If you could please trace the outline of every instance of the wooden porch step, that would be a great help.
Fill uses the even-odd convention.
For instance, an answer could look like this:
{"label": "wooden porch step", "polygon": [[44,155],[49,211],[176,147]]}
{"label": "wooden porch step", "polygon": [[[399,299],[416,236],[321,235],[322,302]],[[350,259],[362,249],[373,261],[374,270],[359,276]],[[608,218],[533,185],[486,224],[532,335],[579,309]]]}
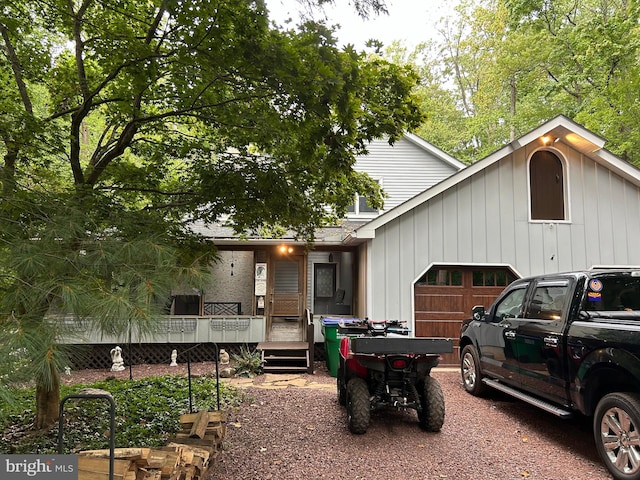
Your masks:
{"label": "wooden porch step", "polygon": [[295,356],[291,356],[269,355],[263,355],[263,358],[262,356],[263,361],[276,360],[296,360],[305,359],[306,357],[305,355]]}
{"label": "wooden porch step", "polygon": [[303,372],[307,372],[308,368],[305,366],[269,366],[267,371],[268,373],[289,372],[293,372],[298,371]]}
{"label": "wooden porch step", "polygon": [[258,344],[257,348],[261,353],[261,359],[263,367],[263,371],[269,373],[278,373],[300,371],[306,371],[313,374],[313,364],[309,352],[309,344],[306,342],[295,342],[262,342]]}
{"label": "wooden porch step", "polygon": [[267,341],[258,343],[257,349],[260,350],[308,350],[309,346],[308,342],[294,341],[281,341],[271,342]]}

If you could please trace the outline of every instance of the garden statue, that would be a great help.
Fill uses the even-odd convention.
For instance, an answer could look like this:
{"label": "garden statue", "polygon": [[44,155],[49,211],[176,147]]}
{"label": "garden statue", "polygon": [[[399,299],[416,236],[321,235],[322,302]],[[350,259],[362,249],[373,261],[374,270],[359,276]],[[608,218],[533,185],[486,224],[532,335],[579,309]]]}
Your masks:
{"label": "garden statue", "polygon": [[111,371],[121,371],[125,369],[124,364],[123,358],[121,353],[122,351],[121,347],[117,346],[115,348],[111,349],[110,353],[112,361]]}
{"label": "garden statue", "polygon": [[178,366],[177,359],[177,351],[178,350],[174,349],[171,354],[171,360],[170,367],[173,367]]}
{"label": "garden statue", "polygon": [[220,364],[225,365],[229,364],[230,358],[229,354],[224,350],[226,349],[220,349],[219,358]]}

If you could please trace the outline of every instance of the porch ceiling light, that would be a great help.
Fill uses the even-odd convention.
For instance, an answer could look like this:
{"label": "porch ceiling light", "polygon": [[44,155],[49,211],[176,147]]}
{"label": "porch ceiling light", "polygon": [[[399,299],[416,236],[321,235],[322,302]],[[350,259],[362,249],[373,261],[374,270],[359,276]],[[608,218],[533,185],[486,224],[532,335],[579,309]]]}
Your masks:
{"label": "porch ceiling light", "polygon": [[293,253],[294,250],[292,246],[282,245],[278,248],[281,254],[289,254]]}
{"label": "porch ceiling light", "polygon": [[560,139],[559,137],[555,137],[550,134],[548,134],[541,137],[540,138],[541,143],[545,145],[549,145],[553,143],[557,143]]}

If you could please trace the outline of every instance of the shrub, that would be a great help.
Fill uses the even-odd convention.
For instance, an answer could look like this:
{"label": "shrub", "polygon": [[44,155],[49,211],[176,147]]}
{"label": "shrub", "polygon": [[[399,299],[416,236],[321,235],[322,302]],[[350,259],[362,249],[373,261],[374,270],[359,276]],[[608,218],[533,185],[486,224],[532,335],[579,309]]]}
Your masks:
{"label": "shrub", "polygon": [[233,365],[236,371],[235,375],[239,377],[247,377],[251,378],[262,373],[262,361],[260,352],[256,349],[250,349],[246,346],[241,346],[240,353],[232,355]]}
{"label": "shrub", "polygon": [[[179,415],[189,412],[188,378],[184,376],[163,376],[134,380],[107,380],[85,385],[61,386],[61,397],[77,393],[84,388],[101,389],[110,392],[116,404],[116,434],[115,443],[117,447],[150,447],[166,445],[166,439],[180,430]],[[0,454],[28,453],[45,454],[57,453],[58,425],[45,432],[31,430],[35,410],[33,389],[24,389],[15,392],[15,405],[4,405],[0,411]],[[109,448],[109,404],[103,400],[79,401],[71,399],[65,403],[63,430],[64,453],[74,453],[82,450]],[[203,409],[215,410],[217,406],[215,379],[204,377],[192,377],[193,412]],[[236,389],[222,382],[220,388],[220,409],[232,408],[240,403],[243,397]]]}

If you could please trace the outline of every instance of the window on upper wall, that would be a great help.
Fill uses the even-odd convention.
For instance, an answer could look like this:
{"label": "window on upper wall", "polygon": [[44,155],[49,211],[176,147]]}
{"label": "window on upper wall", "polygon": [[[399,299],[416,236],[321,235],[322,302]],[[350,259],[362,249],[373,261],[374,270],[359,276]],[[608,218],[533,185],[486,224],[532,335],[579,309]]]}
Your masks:
{"label": "window on upper wall", "polygon": [[531,220],[566,220],[565,195],[565,182],[564,167],[562,162],[559,157],[550,151],[545,150],[541,150],[534,153],[529,164],[530,200]]}
{"label": "window on upper wall", "polygon": [[[372,214],[378,214],[379,210],[374,208],[369,205],[366,198],[362,196],[356,195],[355,199],[354,204],[350,205],[347,210],[349,215],[352,216],[362,215],[366,216],[371,217]],[[379,180],[375,181],[380,184]]]}

